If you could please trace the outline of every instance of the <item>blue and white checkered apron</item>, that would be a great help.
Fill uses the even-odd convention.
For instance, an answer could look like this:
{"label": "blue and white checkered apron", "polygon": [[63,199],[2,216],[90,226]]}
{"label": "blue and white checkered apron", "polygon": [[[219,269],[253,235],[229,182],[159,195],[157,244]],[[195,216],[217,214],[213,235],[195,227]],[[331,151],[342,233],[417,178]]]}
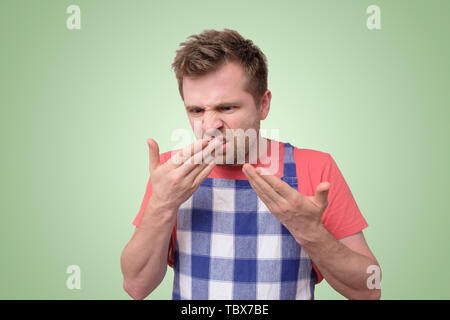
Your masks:
{"label": "blue and white checkered apron", "polygon": [[[289,232],[268,209],[256,194],[247,180],[238,180],[206,178],[193,195],[180,206],[177,219],[177,233],[174,260],[174,272],[173,299],[246,299],[250,300],[261,299],[314,299],[314,288],[316,277],[309,257]],[[295,163],[293,157],[293,146],[284,142],[284,175],[281,179],[298,191]]]}

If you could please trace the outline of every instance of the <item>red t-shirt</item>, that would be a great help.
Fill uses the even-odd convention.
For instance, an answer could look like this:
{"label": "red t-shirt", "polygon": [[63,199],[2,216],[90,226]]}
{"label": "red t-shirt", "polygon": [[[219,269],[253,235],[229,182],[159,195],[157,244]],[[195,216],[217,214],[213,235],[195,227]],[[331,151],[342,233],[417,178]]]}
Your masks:
{"label": "red t-shirt", "polygon": [[[350,190],[344,178],[334,160],[330,154],[309,149],[301,149],[294,147],[293,155],[296,166],[296,173],[298,181],[298,188],[299,192],[306,196],[314,196],[317,185],[325,181],[330,182],[330,188],[328,196],[328,205],[321,218],[324,227],[337,239],[341,239],[361,231],[368,226],[358,207]],[[248,180],[242,170],[242,166],[221,166],[217,165],[213,170],[208,177],[213,178],[244,180]],[[149,178],[144,198],[139,211],[133,222],[134,226],[138,226],[142,215],[146,208],[152,192],[152,187],[151,180]],[[279,162],[277,176],[282,178],[283,174],[284,144],[273,140],[268,140],[278,145],[279,155]],[[176,237],[176,225],[175,223],[171,238],[168,261],[169,266],[173,267],[174,252]],[[172,151],[168,151],[160,155],[161,164],[165,162],[176,152]],[[323,277],[315,264],[312,264],[317,276],[317,283],[321,282]],[[272,148],[268,147],[267,157],[270,158]],[[269,164],[264,165],[259,162],[255,166],[269,166]]]}

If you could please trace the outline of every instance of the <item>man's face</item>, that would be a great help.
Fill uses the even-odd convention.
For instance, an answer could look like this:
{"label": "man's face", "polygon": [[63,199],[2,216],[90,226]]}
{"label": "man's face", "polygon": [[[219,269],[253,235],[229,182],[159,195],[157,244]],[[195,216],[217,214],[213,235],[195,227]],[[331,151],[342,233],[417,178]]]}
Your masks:
{"label": "man's face", "polygon": [[[188,77],[183,77],[183,89],[184,101],[188,117],[197,138],[216,136],[221,133],[228,142],[224,147],[216,148],[216,156],[223,152],[223,164],[236,164],[238,152],[244,153],[247,162],[250,148],[254,148],[258,142],[260,123],[267,115],[269,110],[271,94],[268,89],[264,95],[260,106],[256,106],[252,95],[244,90],[246,82],[245,73],[241,66],[234,62],[230,62],[225,64],[218,70],[196,78]],[[253,132],[256,136],[256,140],[251,137]],[[244,131],[249,138],[243,136]],[[243,141],[245,141],[245,153],[244,148]],[[201,127],[201,137],[199,132]]]}

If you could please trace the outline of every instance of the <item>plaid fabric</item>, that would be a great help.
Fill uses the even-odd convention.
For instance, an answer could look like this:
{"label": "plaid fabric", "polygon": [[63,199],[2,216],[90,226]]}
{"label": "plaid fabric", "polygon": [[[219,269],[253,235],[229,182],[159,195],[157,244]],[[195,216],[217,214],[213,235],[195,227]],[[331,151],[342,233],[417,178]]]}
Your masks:
{"label": "plaid fabric", "polygon": [[[172,299],[250,299],[314,299],[315,274],[309,257],[284,226],[280,223],[259,198],[247,180],[235,180],[206,178],[191,198],[180,207],[177,220],[177,235],[174,262],[174,282]],[[284,143],[284,175],[281,179],[297,189],[296,169],[293,157],[293,147],[288,143]]]}

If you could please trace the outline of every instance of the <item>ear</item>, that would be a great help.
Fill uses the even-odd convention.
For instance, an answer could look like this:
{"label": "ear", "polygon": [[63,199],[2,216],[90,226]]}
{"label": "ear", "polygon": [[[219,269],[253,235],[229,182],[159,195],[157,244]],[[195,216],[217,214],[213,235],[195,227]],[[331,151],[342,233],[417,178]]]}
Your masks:
{"label": "ear", "polygon": [[260,116],[260,120],[264,120],[267,116],[269,112],[270,108],[271,96],[272,98],[271,92],[268,90],[266,90],[266,91],[261,98],[260,111],[259,109]]}

